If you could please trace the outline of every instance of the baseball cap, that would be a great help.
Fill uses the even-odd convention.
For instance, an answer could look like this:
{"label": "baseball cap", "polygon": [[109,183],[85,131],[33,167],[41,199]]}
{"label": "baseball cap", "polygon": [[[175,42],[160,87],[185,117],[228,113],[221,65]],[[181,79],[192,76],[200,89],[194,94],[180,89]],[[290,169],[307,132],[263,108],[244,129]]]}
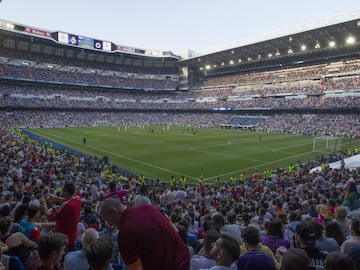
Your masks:
{"label": "baseball cap", "polygon": [[296,226],[295,230],[297,235],[299,235],[300,239],[302,239],[306,245],[310,246],[314,246],[316,241],[316,229],[314,225],[312,223],[304,221],[300,221]]}

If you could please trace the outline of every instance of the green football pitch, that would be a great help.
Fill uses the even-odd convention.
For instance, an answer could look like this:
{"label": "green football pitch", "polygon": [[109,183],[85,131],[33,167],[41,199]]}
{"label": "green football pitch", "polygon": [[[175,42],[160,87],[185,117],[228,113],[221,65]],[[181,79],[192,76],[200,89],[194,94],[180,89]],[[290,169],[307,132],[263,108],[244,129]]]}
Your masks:
{"label": "green football pitch", "polygon": [[[244,172],[246,176],[252,175],[255,170],[262,172],[267,169],[286,168],[291,164],[295,164],[299,161],[313,160],[322,154],[329,154],[341,146],[345,149],[350,146],[355,148],[360,146],[359,140],[350,140],[343,138],[339,140],[333,140],[333,145],[327,147],[325,141],[318,140],[314,153],[313,148],[313,137],[306,136],[251,132],[235,130],[199,128],[194,131],[190,128],[153,126],[139,127],[93,127],[71,128],[51,128],[31,129],[30,131],[52,141],[90,155],[95,155],[99,157],[107,156],[112,164],[136,174],[166,182],[173,175],[177,180],[182,176],[186,177],[189,182],[194,182],[202,175],[205,182],[212,182],[219,177],[225,182],[232,176],[239,178],[240,173]],[[85,136],[86,144],[82,143]]]}

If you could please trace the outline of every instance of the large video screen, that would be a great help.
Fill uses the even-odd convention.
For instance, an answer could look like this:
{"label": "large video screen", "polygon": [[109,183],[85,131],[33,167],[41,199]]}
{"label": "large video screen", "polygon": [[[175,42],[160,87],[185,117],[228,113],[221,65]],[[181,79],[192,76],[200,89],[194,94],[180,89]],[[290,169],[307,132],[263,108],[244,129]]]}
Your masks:
{"label": "large video screen", "polygon": [[112,50],[112,46],[111,42],[104,41],[91,39],[91,38],[79,36],[71,34],[60,32],[58,32],[58,42],[65,44],[67,44],[77,46],[84,48],[101,50],[111,52]]}

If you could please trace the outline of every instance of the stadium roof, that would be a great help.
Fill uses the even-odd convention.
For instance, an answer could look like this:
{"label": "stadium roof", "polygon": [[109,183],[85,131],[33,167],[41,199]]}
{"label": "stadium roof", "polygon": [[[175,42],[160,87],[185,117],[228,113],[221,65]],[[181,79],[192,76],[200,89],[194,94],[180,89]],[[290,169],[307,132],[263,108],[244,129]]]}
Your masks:
{"label": "stadium roof", "polygon": [[[6,21],[0,19],[0,48],[4,48],[31,53],[36,53],[54,56],[72,58],[78,60],[94,61],[127,65],[137,67],[174,68],[180,57],[169,51],[164,51],[146,50],[114,44],[110,42],[57,31],[51,32],[47,30],[39,29],[28,26]],[[73,36],[76,42],[69,42]]]}
{"label": "stadium roof", "polygon": [[264,37],[267,39],[255,39],[237,46],[220,51],[198,56],[181,61],[179,65],[189,67],[190,70],[207,74],[214,74],[227,72],[237,70],[261,67],[297,64],[301,64],[308,61],[346,57],[353,55],[359,55],[360,49],[360,9],[344,16],[338,16],[333,18],[291,29],[285,33],[275,33]]}

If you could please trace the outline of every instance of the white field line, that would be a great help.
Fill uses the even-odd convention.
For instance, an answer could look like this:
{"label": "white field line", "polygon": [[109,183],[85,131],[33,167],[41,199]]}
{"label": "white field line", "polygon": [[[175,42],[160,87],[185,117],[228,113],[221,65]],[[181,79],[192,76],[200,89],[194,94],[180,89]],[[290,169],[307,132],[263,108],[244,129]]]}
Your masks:
{"label": "white field line", "polygon": [[[163,171],[168,172],[172,174],[181,175],[190,179],[197,179],[193,177],[179,172],[174,171],[161,167],[139,160],[123,155],[109,151],[106,151],[102,149],[93,146],[89,146],[87,143],[86,147],[89,148],[94,149],[101,152],[108,154],[111,154],[118,157],[128,160],[153,168],[158,169]],[[44,132],[41,133],[46,134],[50,136],[50,137],[54,137],[59,138],[66,141],[80,145],[82,145],[82,143],[76,142],[72,140],[66,139],[62,137],[51,134]]]}

